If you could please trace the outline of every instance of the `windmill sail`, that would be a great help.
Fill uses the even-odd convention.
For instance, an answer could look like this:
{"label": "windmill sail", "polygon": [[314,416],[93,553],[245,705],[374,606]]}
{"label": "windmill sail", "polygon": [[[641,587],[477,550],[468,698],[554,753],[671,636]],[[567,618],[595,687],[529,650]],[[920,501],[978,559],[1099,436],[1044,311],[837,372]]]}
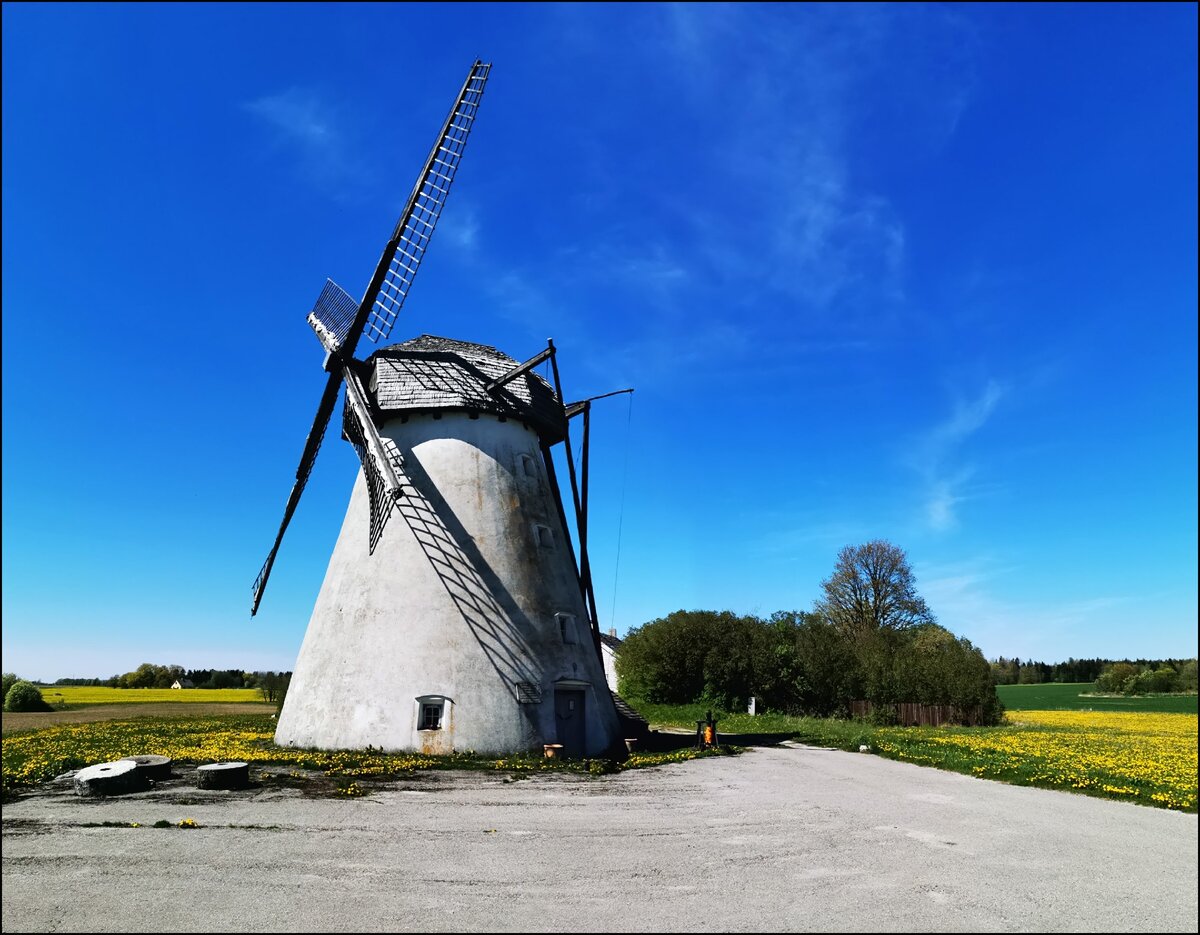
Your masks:
{"label": "windmill sail", "polygon": [[331,280],[327,279],[326,284],[307,319],[309,324],[313,328],[322,344],[331,353],[336,353],[344,341],[353,323],[358,307],[348,293]]}
{"label": "windmill sail", "polygon": [[394,467],[373,423],[352,369],[354,349],[365,329],[375,342],[388,336],[402,306],[442,210],[480,104],[491,65],[475,60],[411,193],[360,303],[356,303],[347,293],[329,279],[307,319],[328,353],[325,365],[330,374],[306,443],[275,542],[253,585],[252,617],[257,611],[280,544],[308,480],[337,399],[342,379],[347,380],[350,397],[343,429],[359,455],[372,495],[371,541],[373,547],[400,489]]}
{"label": "windmill sail", "polygon": [[476,61],[452,109],[417,181],[377,270],[384,270],[376,294],[363,297],[365,305],[370,298],[371,310],[364,329],[374,343],[387,338],[400,311],[446,200],[476,115],[491,66]]}
{"label": "windmill sail", "polygon": [[283,537],[309,478],[338,397],[342,376],[339,370],[330,374],[296,472],[296,480],[289,495],[282,521],[270,552],[254,582],[251,615],[255,615]]}

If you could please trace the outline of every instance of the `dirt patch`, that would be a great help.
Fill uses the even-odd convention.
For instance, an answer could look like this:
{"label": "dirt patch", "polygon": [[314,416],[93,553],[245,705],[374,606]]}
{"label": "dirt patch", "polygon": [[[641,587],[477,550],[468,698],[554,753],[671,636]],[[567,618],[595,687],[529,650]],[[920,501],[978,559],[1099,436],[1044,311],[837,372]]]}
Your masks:
{"label": "dirt patch", "polygon": [[60,724],[83,723],[144,717],[200,717],[213,715],[272,714],[277,710],[274,704],[231,703],[148,703],[104,705],[48,712],[38,712],[2,713],[2,731],[4,735],[14,731],[48,727]]}

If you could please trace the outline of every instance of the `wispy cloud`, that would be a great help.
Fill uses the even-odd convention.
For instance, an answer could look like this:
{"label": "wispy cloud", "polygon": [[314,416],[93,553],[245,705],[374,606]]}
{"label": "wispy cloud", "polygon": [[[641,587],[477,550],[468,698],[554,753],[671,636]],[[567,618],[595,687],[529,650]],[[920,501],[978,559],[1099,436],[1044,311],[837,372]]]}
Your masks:
{"label": "wispy cloud", "polygon": [[[623,276],[632,299],[647,306],[646,326],[685,308],[689,331],[729,321],[752,343],[791,347],[874,337],[903,317],[909,232],[898,208],[874,181],[861,175],[859,154],[879,107],[907,115],[903,124],[928,124],[930,139],[910,148],[927,152],[942,143],[970,98],[969,59],[952,18],[932,13],[918,22],[875,6],[835,12],[823,7],[731,4],[666,4],[638,8],[633,26],[622,20],[627,56],[643,56],[660,81],[639,91],[639,99],[669,107],[667,119],[651,125],[632,177],[628,166],[580,157],[580,186],[590,194],[584,210],[603,218],[631,203],[632,181],[638,181],[638,212],[630,230],[587,227],[589,244],[556,268],[565,278],[597,271]],[[946,64],[933,81],[916,65],[908,68],[903,100],[895,99],[896,80],[878,80],[914,33],[930,49],[954,52],[928,56]],[[603,9],[573,5],[562,12],[577,28],[569,34],[595,35],[583,25],[615,27]],[[790,310],[786,318],[739,317],[739,310],[770,305]],[[644,260],[623,266],[610,260],[621,253]],[[630,334],[630,345],[652,342],[650,335]],[[952,114],[948,120],[924,118],[926,111]],[[638,103],[632,104],[629,119],[640,120]],[[727,349],[714,347],[713,352],[728,360]]]}
{"label": "wispy cloud", "polygon": [[[640,6],[617,14],[602,5],[564,5],[552,8],[559,55],[589,62],[591,79],[606,81],[629,102],[620,119],[582,108],[565,151],[555,155],[573,167],[568,181],[550,173],[560,205],[555,241],[538,243],[536,265],[493,237],[513,228],[508,217],[478,215],[463,226],[459,243],[470,251],[473,279],[489,289],[498,309],[536,334],[578,332],[595,366],[610,372],[633,358],[655,361],[655,378],[678,380],[708,363],[734,369],[776,354],[790,362],[814,349],[857,349],[888,338],[903,317],[909,232],[898,208],[877,183],[860,172],[863,130],[894,83],[878,81],[880,69],[902,57],[903,31],[931,29],[930,46],[952,46],[955,30],[933,13],[916,25],[879,7],[834,12],[823,7],[727,4]],[[922,93],[902,102],[905,112],[921,113],[952,88],[955,114],[967,103],[969,82],[951,82],[959,58],[941,56],[952,63],[936,82],[911,77]],[[596,33],[620,35],[628,69],[612,69],[594,61]],[[614,148],[588,145],[597,133],[627,144],[625,160],[608,157]],[[621,308],[622,329],[614,334],[605,308]]]}
{"label": "wispy cloud", "polygon": [[949,564],[916,568],[920,590],[942,625],[972,641],[990,657],[1001,655],[1034,658],[1049,662],[1060,661],[1069,655],[1080,656],[1128,653],[1121,640],[1095,643],[1096,635],[1104,631],[1099,622],[1132,603],[1132,598],[1118,595],[1070,596],[1048,601],[1015,600],[1004,596],[1004,579],[1019,570],[984,556]]}
{"label": "wispy cloud", "polygon": [[344,195],[347,187],[357,187],[370,182],[372,177],[353,142],[353,136],[338,117],[339,110],[316,89],[294,86],[280,92],[264,95],[243,105],[244,109],[258,118],[271,134],[276,145],[289,154],[295,166],[310,182],[330,190],[331,195]]}
{"label": "wispy cloud", "polygon": [[921,476],[923,483],[923,512],[927,525],[935,531],[944,531],[954,528],[958,522],[957,506],[974,495],[968,483],[976,473],[975,465],[963,461],[961,449],[966,440],[983,427],[1006,394],[1005,387],[991,379],[977,396],[958,401],[950,415],[927,432],[913,447],[909,456],[910,464]]}
{"label": "wispy cloud", "polygon": [[456,199],[455,208],[440,219],[438,227],[439,240],[444,240],[458,250],[469,254],[474,252],[478,246],[481,227],[480,215],[475,206]]}
{"label": "wispy cloud", "polygon": [[782,556],[790,558],[800,553],[821,550],[830,554],[850,543],[871,539],[872,531],[865,523],[839,519],[829,519],[797,510],[750,514],[746,521],[765,530],[750,547],[751,551],[766,557]]}

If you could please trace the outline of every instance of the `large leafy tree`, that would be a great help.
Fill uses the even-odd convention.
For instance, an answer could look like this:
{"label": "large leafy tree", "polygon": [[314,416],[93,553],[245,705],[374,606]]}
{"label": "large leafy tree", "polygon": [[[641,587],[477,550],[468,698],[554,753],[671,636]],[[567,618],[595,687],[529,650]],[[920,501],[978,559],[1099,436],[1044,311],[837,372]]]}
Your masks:
{"label": "large leafy tree", "polygon": [[924,600],[916,593],[915,580],[903,549],[883,540],[875,540],[859,546],[847,546],[839,552],[834,573],[821,584],[825,595],[816,603],[816,612],[858,643],[887,631],[899,631],[937,622]]}

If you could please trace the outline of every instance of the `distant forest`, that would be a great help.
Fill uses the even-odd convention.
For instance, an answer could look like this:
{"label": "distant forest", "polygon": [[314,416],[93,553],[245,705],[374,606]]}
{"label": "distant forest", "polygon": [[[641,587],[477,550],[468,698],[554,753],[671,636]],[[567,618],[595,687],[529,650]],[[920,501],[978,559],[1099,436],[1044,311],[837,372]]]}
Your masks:
{"label": "distant forest", "polygon": [[1107,667],[1120,663],[1133,666],[1140,670],[1162,669],[1166,666],[1182,672],[1190,661],[1194,672],[1195,661],[1187,659],[1078,659],[1070,658],[1064,662],[1049,664],[1037,661],[1001,657],[990,662],[996,684],[1038,684],[1054,682],[1065,683],[1095,682]]}
{"label": "distant forest", "polygon": [[280,679],[290,679],[291,672],[248,672],[238,669],[221,670],[209,669],[186,669],[177,665],[164,666],[144,663],[134,671],[106,678],[59,678],[53,684],[63,686],[99,686],[119,688],[169,688],[177,681],[191,681],[192,687],[206,689],[261,688]]}

